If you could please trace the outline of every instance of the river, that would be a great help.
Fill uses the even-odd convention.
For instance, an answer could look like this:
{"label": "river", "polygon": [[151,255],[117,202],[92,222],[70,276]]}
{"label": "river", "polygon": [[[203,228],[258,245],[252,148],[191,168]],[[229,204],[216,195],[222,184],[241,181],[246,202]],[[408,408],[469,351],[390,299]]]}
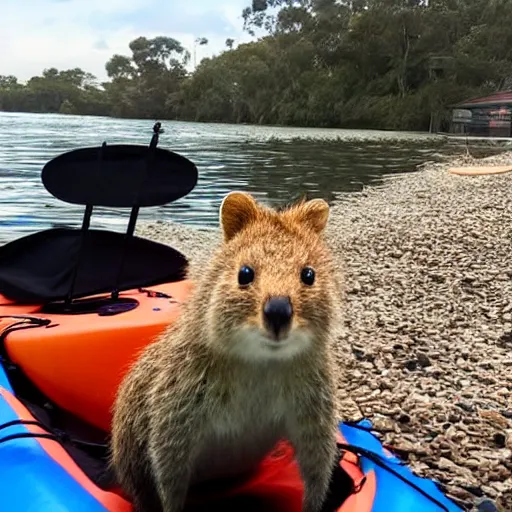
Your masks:
{"label": "river", "polygon": [[[332,202],[340,192],[360,191],[364,186],[383,183],[390,175],[415,171],[418,164],[464,151],[464,141],[426,134],[356,130],[312,129],[193,123],[169,121],[161,123],[165,131],[161,136],[159,146],[180,153],[193,161],[199,169],[198,185],[188,196],[166,206],[142,209],[139,219],[148,220],[168,220],[209,227],[217,225],[219,204],[224,194],[235,189],[246,190],[274,205],[306,193],[311,197],[322,197]],[[83,208],[61,202],[50,195],[41,184],[40,172],[47,161],[63,152],[80,147],[100,145],[105,139],[109,143],[125,143],[148,144],[152,134],[153,121],[48,114],[0,113],[0,244],[26,234],[56,226],[80,226]],[[99,207],[90,226],[124,231],[129,212]]]}

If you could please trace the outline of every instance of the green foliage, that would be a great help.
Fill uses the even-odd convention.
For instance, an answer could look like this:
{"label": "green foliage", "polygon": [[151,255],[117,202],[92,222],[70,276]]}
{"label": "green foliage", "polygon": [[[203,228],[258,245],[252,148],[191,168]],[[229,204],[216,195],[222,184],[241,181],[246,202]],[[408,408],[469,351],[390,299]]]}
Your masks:
{"label": "green foliage", "polygon": [[104,84],[110,108],[110,114],[121,117],[156,118],[176,117],[175,99],[183,81],[187,74],[185,67],[190,59],[190,54],[179,41],[168,37],[157,37],[150,39],[139,37],[130,42],[129,47],[133,55],[129,57],[115,54],[106,64],[106,71],[112,82]]}
{"label": "green foliage", "polygon": [[59,71],[55,68],[44,69],[42,76],[33,77],[25,85],[19,84],[14,77],[0,76],[0,109],[6,111],[12,111],[64,113],[78,113],[94,115],[105,115],[108,111],[108,103],[103,93],[98,87],[94,76],[78,68],[63,71]]}
{"label": "green foliage", "polygon": [[[249,33],[267,32],[256,41],[236,46],[233,39],[226,39],[226,49],[216,57],[203,59],[190,74],[185,70],[191,56],[179,41],[169,37],[137,38],[129,43],[130,56],[114,54],[105,65],[109,81],[100,85],[94,77],[80,69],[60,71],[52,67],[23,85],[14,76],[0,76],[0,109],[149,118],[330,127],[359,127],[412,130],[427,130],[433,113],[437,119],[449,119],[448,105],[475,95],[512,88],[512,13],[509,0],[318,0],[254,0],[243,12],[244,27]],[[196,46],[208,45],[208,39],[199,36],[194,43],[194,67]]]}

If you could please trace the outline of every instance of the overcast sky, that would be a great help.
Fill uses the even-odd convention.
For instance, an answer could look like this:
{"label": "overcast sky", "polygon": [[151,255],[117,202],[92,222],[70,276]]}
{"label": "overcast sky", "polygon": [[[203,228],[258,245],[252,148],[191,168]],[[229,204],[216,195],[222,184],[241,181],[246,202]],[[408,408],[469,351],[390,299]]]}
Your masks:
{"label": "overcast sky", "polygon": [[243,21],[241,15],[243,8],[250,4],[251,0],[189,0],[185,1],[169,0],[0,0],[0,75],[14,75],[23,81],[40,74],[44,68],[53,67],[60,69],[79,67],[92,73],[102,80],[106,79],[105,62],[115,53],[130,55],[128,44],[134,38],[140,36],[152,37],[162,35],[176,38],[193,53],[193,40],[198,37],[209,38],[209,46],[197,46],[197,63],[203,57],[218,53],[223,49],[227,38],[233,38],[237,43],[251,40],[250,36],[242,31]]}

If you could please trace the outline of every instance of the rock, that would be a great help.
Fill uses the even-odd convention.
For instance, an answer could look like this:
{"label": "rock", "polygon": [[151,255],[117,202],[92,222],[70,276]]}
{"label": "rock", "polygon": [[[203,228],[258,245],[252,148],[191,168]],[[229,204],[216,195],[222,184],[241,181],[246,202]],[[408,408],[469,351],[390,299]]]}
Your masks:
{"label": "rock", "polygon": [[499,512],[498,508],[497,507],[490,499],[487,498],[482,500],[477,504],[477,512]]}
{"label": "rock", "polygon": [[456,466],[455,463],[448,459],[441,457],[439,459],[437,464],[439,469],[444,470],[450,470],[454,468]]}
{"label": "rock", "polygon": [[499,428],[503,428],[505,429],[509,426],[509,422],[502,414],[497,411],[491,410],[479,410],[479,416],[487,421],[495,427]]}
{"label": "rock", "polygon": [[496,433],[493,438],[494,440],[494,442],[498,448],[505,448],[506,444],[506,435],[502,433]]}
{"label": "rock", "polygon": [[409,360],[405,362],[404,366],[407,370],[411,371],[415,371],[417,369],[418,365],[418,361],[416,360]]}
{"label": "rock", "polygon": [[467,412],[473,412],[474,410],[474,408],[472,404],[466,401],[458,401],[455,405],[463,410]]}
{"label": "rock", "polygon": [[359,407],[355,401],[351,398],[347,398],[340,401],[338,407],[338,409],[341,413],[345,419],[357,420],[361,419],[362,415],[361,411]]}
{"label": "rock", "polygon": [[398,419],[399,422],[403,424],[406,424],[410,423],[411,419],[409,415],[405,414],[401,414]]}
{"label": "rock", "polygon": [[432,364],[428,356],[422,353],[420,353],[419,355],[418,353],[417,360],[418,364],[423,368],[425,368],[431,366]]}
{"label": "rock", "polygon": [[391,432],[394,430],[394,426],[393,422],[390,418],[381,416],[376,416],[373,420],[375,430],[381,432]]}

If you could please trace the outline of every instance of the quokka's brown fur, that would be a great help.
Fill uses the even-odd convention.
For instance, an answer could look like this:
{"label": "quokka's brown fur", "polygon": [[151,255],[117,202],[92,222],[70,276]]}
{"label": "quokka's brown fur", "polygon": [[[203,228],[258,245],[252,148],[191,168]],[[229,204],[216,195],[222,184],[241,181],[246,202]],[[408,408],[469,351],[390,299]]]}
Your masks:
{"label": "quokka's brown fur", "polygon": [[[221,206],[220,218],[224,240],[197,280],[193,294],[185,305],[179,318],[160,338],[146,348],[123,380],[116,399],[113,418],[111,462],[121,486],[132,499],[137,512],[179,512],[183,509],[190,486],[208,480],[250,472],[281,438],[288,439],[293,445],[305,486],[303,508],[304,512],[317,512],[324,501],[336,459],[333,368],[330,347],[337,305],[337,283],[331,255],[322,237],[330,209],[324,200],[303,201],[279,212],[259,204],[249,194],[234,192],[227,195]],[[292,308],[291,321],[279,340],[264,320],[263,310],[268,299],[287,296]],[[253,282],[239,285],[239,272],[244,265],[253,269]],[[315,271],[314,283],[305,283],[300,274],[306,266]]]}

